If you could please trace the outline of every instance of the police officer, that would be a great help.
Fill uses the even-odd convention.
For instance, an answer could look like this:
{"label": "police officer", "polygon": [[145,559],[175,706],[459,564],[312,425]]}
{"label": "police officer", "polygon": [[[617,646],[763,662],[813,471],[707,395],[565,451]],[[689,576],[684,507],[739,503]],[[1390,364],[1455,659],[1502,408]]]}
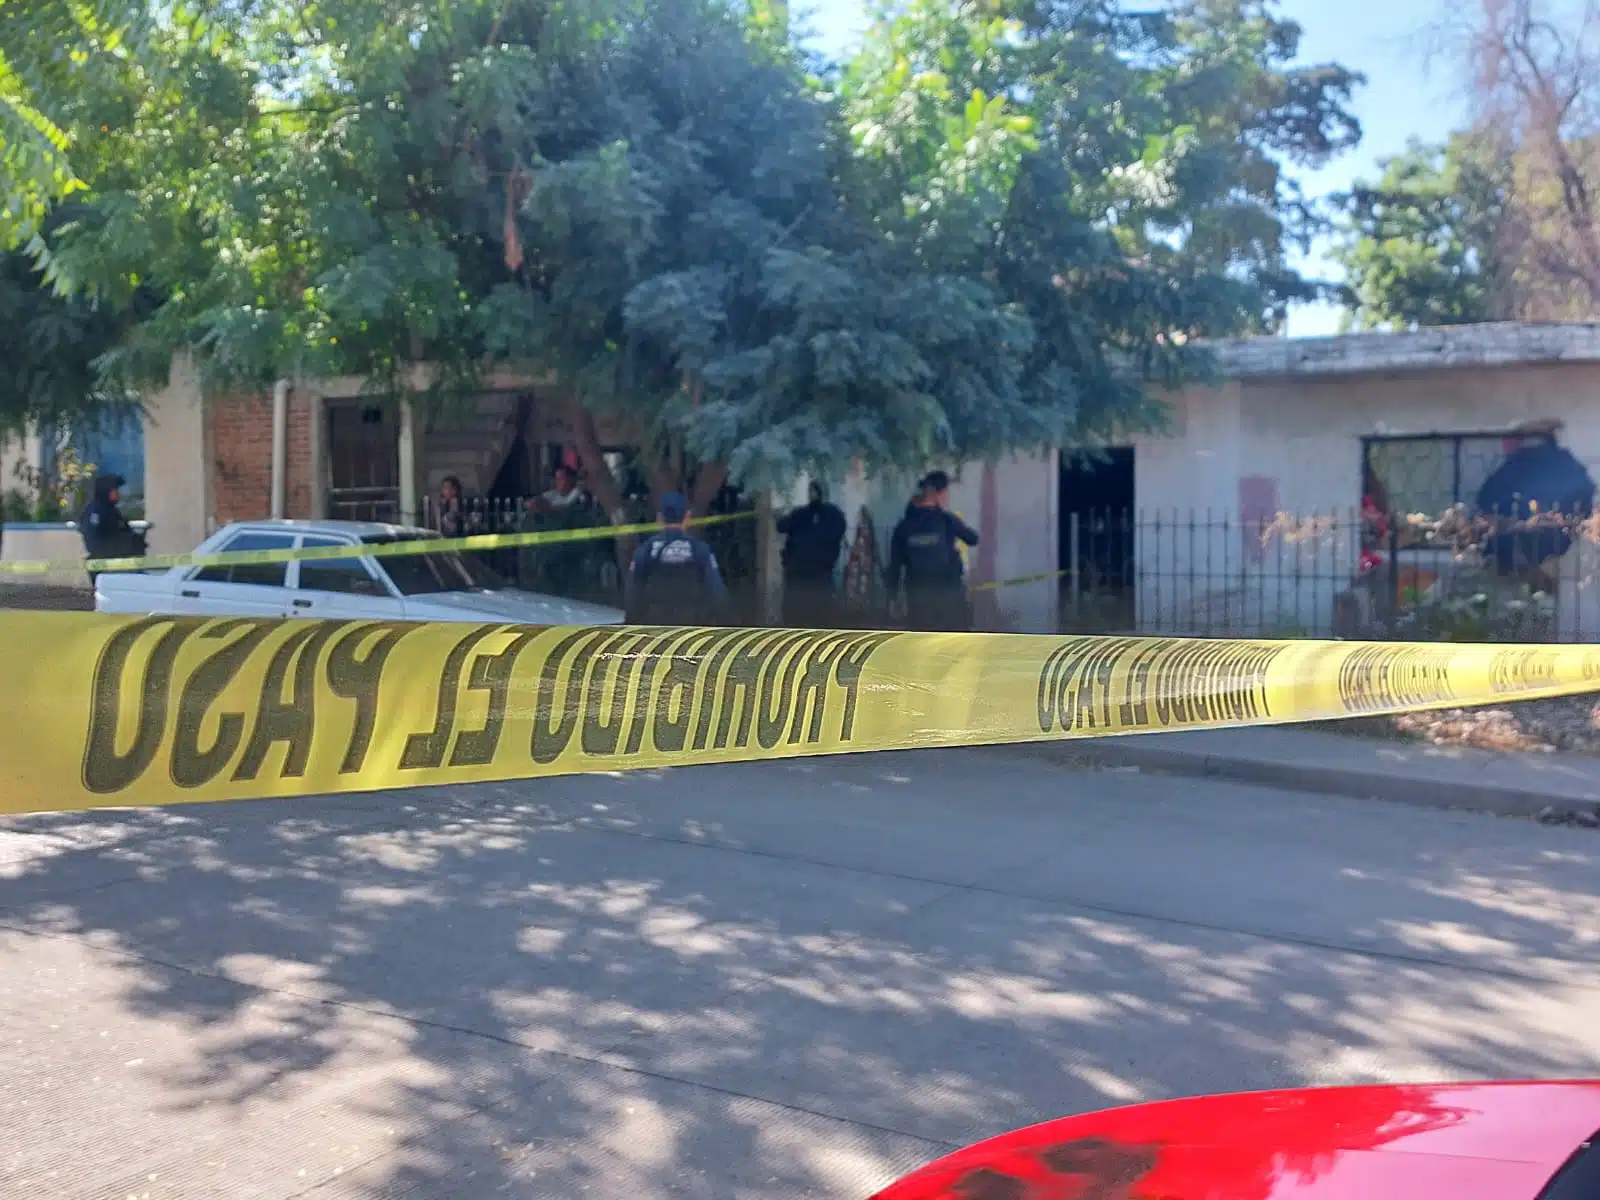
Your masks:
{"label": "police officer", "polygon": [[92,483],[92,497],[78,518],[78,526],[87,557],[95,559],[144,556],[147,549],[145,538],[126,520],[119,507],[120,489],[124,482],[122,477],[112,474],[94,476]]}
{"label": "police officer", "polygon": [[919,492],[892,533],[888,572],[891,597],[904,590],[908,627],[917,631],[962,630],[970,628],[971,618],[964,583],[964,567],[959,545],[976,546],[980,536],[947,509],[949,478],[943,471],[932,472],[921,482]]}
{"label": "police officer", "polygon": [[627,590],[626,617],[630,624],[661,625],[715,624],[723,615],[726,607],[726,589],[713,552],[703,540],[687,533],[688,503],[680,493],[669,493],[660,500],[659,520],[665,528],[642,541],[633,556]]}
{"label": "police officer", "polygon": [[810,485],[807,505],[787,513],[776,521],[777,532],[785,536],[782,559],[784,569],[783,622],[788,626],[826,627],[832,619],[834,572],[846,531],[846,520],[841,510],[827,501],[824,485],[814,480]]}

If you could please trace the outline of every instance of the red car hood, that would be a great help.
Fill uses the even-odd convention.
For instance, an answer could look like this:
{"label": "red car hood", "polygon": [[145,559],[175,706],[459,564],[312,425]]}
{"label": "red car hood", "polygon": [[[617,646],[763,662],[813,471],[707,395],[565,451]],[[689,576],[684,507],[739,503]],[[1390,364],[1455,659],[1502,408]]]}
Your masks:
{"label": "red car hood", "polygon": [[988,1140],[934,1162],[875,1195],[875,1200],[1535,1200],[1553,1175],[1600,1126],[1600,1081],[1363,1087],[1248,1093],[1137,1105],[1056,1120]]}

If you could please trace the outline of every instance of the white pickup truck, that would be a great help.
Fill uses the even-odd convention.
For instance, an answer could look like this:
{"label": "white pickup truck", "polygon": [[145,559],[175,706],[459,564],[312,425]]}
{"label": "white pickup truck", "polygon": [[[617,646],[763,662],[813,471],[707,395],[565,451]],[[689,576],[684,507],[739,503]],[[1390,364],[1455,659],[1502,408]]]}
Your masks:
{"label": "white pickup truck", "polygon": [[[217,616],[254,616],[464,622],[503,622],[546,625],[597,625],[622,623],[625,615],[619,609],[514,589],[472,555],[448,550],[407,555],[363,556],[289,562],[100,573],[95,582],[95,608],[97,612]],[[196,554],[352,545],[385,545],[400,541],[435,539],[438,533],[414,528],[365,522],[272,520],[229,524],[197,547]]]}

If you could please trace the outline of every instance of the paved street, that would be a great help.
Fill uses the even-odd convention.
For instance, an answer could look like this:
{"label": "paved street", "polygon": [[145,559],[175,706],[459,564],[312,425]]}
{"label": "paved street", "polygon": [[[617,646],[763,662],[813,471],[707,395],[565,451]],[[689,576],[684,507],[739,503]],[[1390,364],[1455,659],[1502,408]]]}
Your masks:
{"label": "paved street", "polygon": [[858,1197],[947,1148],[1036,1119],[1127,1101],[1222,1089],[1369,1080],[1600,1074],[1600,834],[1519,821],[1120,772],[1082,772],[1009,751],[969,751],[748,766],[467,789],[4,822],[0,843],[0,1194],[38,1200],[566,1197]]}

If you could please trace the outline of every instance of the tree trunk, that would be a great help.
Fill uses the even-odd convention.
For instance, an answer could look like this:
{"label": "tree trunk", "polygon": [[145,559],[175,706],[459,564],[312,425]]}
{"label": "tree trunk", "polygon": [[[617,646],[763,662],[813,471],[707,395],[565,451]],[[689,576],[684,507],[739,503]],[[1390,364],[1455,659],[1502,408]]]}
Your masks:
{"label": "tree trunk", "polygon": [[[593,414],[574,396],[566,400],[573,437],[586,469],[590,489],[616,526],[627,523],[625,500],[620,485],[606,463]],[[727,480],[728,468],[720,463],[700,464],[692,488],[687,486],[683,471],[669,464],[647,461],[641,465],[651,486],[652,496],[658,507],[662,499],[670,492],[686,493],[692,514],[704,516]],[[631,557],[636,540],[630,536],[616,539],[619,564],[625,569]]]}
{"label": "tree trunk", "polygon": [[[628,516],[622,490],[605,459],[593,416],[576,397],[568,397],[569,421],[590,489],[615,527],[626,524]],[[617,563],[625,578],[635,545],[634,537],[620,536],[613,539]]]}
{"label": "tree trunk", "polygon": [[693,513],[704,516],[728,478],[728,468],[722,463],[707,463],[700,465],[692,493],[689,498]]}
{"label": "tree trunk", "polygon": [[590,489],[614,523],[621,523],[625,515],[625,504],[621,489],[605,459],[592,414],[575,398],[568,398],[566,402],[570,426]]}

